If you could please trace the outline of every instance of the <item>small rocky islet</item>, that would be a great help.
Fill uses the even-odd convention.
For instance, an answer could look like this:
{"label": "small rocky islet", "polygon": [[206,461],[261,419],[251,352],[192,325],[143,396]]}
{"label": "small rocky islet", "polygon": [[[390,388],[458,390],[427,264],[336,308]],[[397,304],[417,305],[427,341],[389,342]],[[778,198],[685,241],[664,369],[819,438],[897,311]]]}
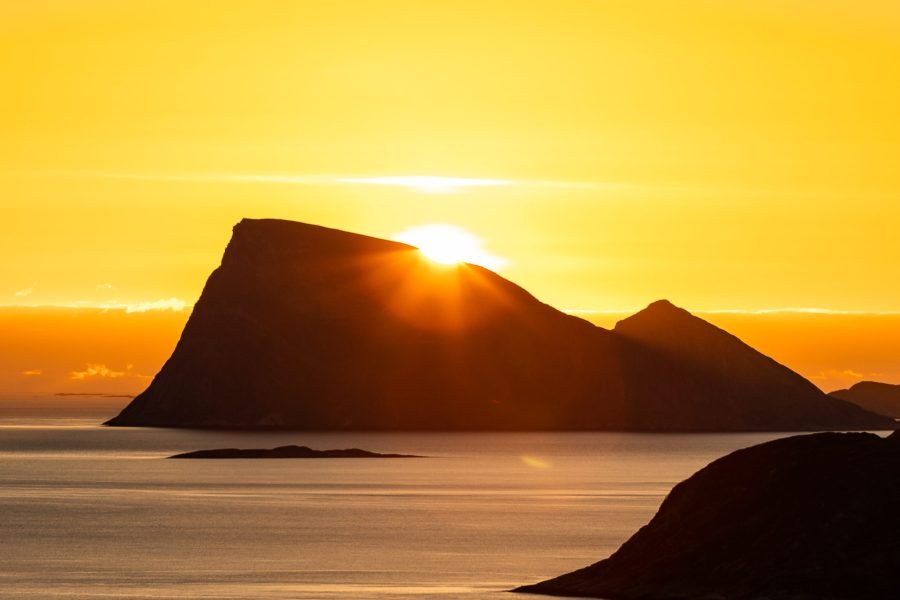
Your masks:
{"label": "small rocky islet", "polygon": [[230,448],[201,450],[177,454],[169,457],[173,459],[314,459],[337,458],[422,458],[421,456],[411,455],[373,452],[356,448],[344,449],[316,450],[306,446],[288,445],[269,449],[244,449]]}

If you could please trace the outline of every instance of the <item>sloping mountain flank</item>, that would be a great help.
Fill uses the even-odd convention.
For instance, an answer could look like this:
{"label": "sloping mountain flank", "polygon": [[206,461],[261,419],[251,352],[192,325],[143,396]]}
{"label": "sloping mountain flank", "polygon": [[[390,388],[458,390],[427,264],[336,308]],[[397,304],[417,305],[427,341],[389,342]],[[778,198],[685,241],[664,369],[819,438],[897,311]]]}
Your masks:
{"label": "sloping mountain flank", "polygon": [[727,332],[663,300],[654,303],[644,310],[619,322],[613,330],[620,341],[622,362],[625,366],[627,420],[630,428],[648,431],[680,431],[789,430],[799,431],[841,429],[894,429],[894,424],[882,419],[874,419],[864,410],[826,395],[813,384],[795,372],[757,351]]}
{"label": "sloping mountain flank", "polygon": [[846,389],[830,392],[831,396],[857,405],[872,412],[900,419],[900,385],[869,381],[862,381]]}
{"label": "sloping mountain flank", "polygon": [[[302,223],[268,220],[243,220],[235,228],[220,266],[211,274],[174,351],[150,386],[108,424],[115,425],[214,428],[253,428],[395,430],[744,430],[887,429],[893,422],[827,396],[800,377],[710,325],[670,305],[655,304],[609,331],[543,304],[519,286],[482,267],[466,264],[451,266],[435,264],[409,245]],[[723,364],[719,346],[728,346],[730,359]],[[705,354],[703,344],[710,339],[716,348]]]}
{"label": "sloping mountain flank", "polygon": [[309,429],[542,429],[623,428],[621,373],[613,334],[543,304],[521,288],[490,271],[474,265],[444,266],[428,261],[413,246],[296,222],[246,219],[236,226],[220,266],[210,277],[171,358],[149,386],[110,424],[194,427],[283,427]]}

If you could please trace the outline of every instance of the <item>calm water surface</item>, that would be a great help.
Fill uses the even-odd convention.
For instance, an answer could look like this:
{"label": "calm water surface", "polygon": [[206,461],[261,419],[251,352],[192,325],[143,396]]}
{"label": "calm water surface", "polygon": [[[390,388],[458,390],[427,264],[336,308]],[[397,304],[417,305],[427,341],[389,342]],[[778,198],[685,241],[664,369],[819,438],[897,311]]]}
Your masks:
{"label": "calm water surface", "polygon": [[[601,433],[230,433],[151,429],[113,429],[97,426],[110,411],[5,409],[0,414],[0,598],[305,599],[511,599],[503,590],[581,567],[605,557],[650,518],[673,485],[712,460],[732,450],[775,438],[778,434],[664,435]],[[422,459],[237,460],[209,461],[165,460],[172,453],[217,447],[269,447],[295,443],[321,449],[357,447],[375,451],[429,455]]]}

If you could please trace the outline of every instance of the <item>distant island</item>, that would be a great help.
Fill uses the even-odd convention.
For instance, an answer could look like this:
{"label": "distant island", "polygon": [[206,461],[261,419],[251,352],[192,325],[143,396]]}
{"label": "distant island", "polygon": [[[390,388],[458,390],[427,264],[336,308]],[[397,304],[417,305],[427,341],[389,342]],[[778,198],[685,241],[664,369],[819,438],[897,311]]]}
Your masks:
{"label": "distant island", "polygon": [[86,396],[91,397],[116,398],[134,398],[134,395],[130,394],[97,393],[83,392],[58,392],[53,395],[61,397],[82,397]]}
{"label": "distant island", "polygon": [[268,449],[238,449],[234,448],[202,450],[178,454],[168,457],[174,459],[309,459],[332,458],[422,458],[422,456],[398,454],[383,454],[355,448],[347,449],[317,450],[304,446],[289,445]]}
{"label": "distant island", "polygon": [[894,420],[825,394],[807,380],[724,331],[663,300],[606,330],[542,303],[519,286],[478,265],[436,265],[409,245],[297,222],[246,219],[236,225],[219,267],[211,274],[171,357],[143,393],[139,395],[108,425],[215,428],[327,430],[599,430],[690,432],[741,431],[883,430],[896,428]]}
{"label": "distant island", "polygon": [[853,385],[848,389],[833,391],[830,396],[850,402],[862,407],[869,411],[900,419],[900,385],[896,385],[870,381],[863,381]]}
{"label": "distant island", "polygon": [[656,516],[607,559],[577,571],[514,591],[559,596],[605,598],[611,600],[771,600],[882,600],[896,597],[900,586],[900,510],[900,431],[885,439],[869,433],[825,433],[782,439],[741,450],[715,461],[675,487],[663,503]]}

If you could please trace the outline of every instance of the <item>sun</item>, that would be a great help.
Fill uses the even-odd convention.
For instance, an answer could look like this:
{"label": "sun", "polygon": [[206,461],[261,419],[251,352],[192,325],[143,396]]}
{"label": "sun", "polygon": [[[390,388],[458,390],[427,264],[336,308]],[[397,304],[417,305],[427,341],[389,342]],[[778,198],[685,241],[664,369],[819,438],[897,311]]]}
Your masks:
{"label": "sun", "polygon": [[494,270],[502,268],[508,261],[487,252],[483,247],[483,241],[473,234],[457,226],[445,224],[426,224],[410,228],[395,235],[392,239],[417,247],[424,256],[430,260],[443,265],[456,265],[462,263],[472,263]]}

